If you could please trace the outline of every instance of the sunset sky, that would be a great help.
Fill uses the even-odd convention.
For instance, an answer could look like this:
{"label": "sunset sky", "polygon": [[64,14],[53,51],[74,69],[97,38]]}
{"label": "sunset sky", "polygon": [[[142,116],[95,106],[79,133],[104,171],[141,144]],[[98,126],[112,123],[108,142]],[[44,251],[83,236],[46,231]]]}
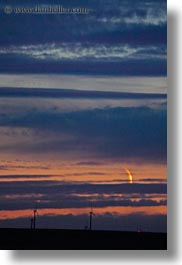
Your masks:
{"label": "sunset sky", "polygon": [[[89,224],[89,214],[91,205],[94,211],[93,229],[120,230],[167,231],[167,174],[166,169],[167,135],[167,95],[166,36],[167,32],[166,17],[166,1],[146,0],[142,1],[122,0],[88,0],[61,1],[62,7],[83,7],[89,9],[87,14],[18,14],[14,12],[15,8],[22,8],[22,1],[6,1],[0,2],[0,58],[1,62],[0,67],[0,227],[16,227],[29,228],[34,206],[38,207],[37,227],[82,229]],[[60,1],[39,0],[39,5],[44,7],[60,5]],[[37,1],[29,1],[23,7],[37,7]],[[5,6],[12,6],[12,13],[7,15],[4,11]]]}

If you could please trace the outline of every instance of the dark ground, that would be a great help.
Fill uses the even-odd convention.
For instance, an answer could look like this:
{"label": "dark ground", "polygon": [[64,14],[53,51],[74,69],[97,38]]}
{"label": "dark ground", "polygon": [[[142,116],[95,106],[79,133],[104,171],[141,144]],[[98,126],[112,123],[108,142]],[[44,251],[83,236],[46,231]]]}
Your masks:
{"label": "dark ground", "polygon": [[167,250],[167,233],[151,233],[143,232],[139,233],[135,232],[107,231],[95,231],[73,230],[40,229],[33,230],[27,229],[0,229],[0,249],[3,250],[70,250],[104,250],[108,249],[113,250]]}

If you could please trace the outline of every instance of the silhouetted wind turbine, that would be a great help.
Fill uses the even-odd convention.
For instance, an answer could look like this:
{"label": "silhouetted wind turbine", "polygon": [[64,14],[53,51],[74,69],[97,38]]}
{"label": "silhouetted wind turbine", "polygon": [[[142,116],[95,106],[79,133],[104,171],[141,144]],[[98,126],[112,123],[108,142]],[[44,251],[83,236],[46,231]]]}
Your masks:
{"label": "silhouetted wind turbine", "polygon": [[38,214],[37,206],[33,211],[33,229],[37,228],[36,227],[36,217]]}
{"label": "silhouetted wind turbine", "polygon": [[94,214],[92,206],[91,205],[91,210],[89,214],[90,214],[90,224],[89,228],[90,226],[90,232],[92,229],[92,216],[96,215]]}

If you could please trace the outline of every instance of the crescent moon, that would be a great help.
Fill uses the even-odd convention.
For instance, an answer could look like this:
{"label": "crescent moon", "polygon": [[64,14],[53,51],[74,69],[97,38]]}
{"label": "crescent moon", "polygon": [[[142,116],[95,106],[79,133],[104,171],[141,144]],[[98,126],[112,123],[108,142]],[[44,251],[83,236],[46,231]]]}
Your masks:
{"label": "crescent moon", "polygon": [[129,169],[128,168],[124,168],[124,169],[128,176],[129,183],[131,183],[132,185],[133,181],[133,176]]}

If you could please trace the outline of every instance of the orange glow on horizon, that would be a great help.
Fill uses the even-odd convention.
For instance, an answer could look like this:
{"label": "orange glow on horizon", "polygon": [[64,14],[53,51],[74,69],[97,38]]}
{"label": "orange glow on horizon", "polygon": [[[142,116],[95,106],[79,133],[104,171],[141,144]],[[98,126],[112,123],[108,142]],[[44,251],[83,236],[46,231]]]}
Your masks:
{"label": "orange glow on horizon", "polygon": [[[5,161],[1,160],[0,163],[1,168],[0,172],[0,179],[6,176],[16,175],[17,177],[20,176],[32,175],[32,178],[38,177],[43,178],[60,181],[60,180],[85,181],[99,181],[97,180],[106,181],[116,179],[121,181],[121,162],[109,162],[111,163],[104,162],[100,164],[92,165],[87,164],[79,165],[79,161],[75,161],[75,164],[71,164],[67,161],[63,162],[61,165],[59,161],[43,161],[39,162],[35,161]],[[139,165],[135,163],[128,163],[128,167],[133,169],[135,172],[135,181],[141,178],[143,179],[146,178],[157,179],[161,178],[166,179],[166,165],[160,164],[144,163]],[[47,175],[48,177],[44,176]],[[123,174],[124,177],[124,171]]]}
{"label": "orange glow on horizon", "polygon": [[[135,214],[150,215],[161,214],[166,215],[167,211],[166,206],[159,206],[151,207],[147,206],[137,207],[127,206],[129,207],[121,206],[115,206],[109,207],[111,206],[107,207],[99,208],[94,208],[94,213],[97,215],[95,216],[102,215],[109,213],[116,216],[125,215]],[[57,209],[53,208],[49,209],[50,208],[47,208],[43,209],[38,209],[38,216],[50,215],[54,216],[55,215],[69,215],[78,216],[84,214],[89,214],[90,208],[71,208]],[[21,218],[31,218],[32,214],[32,209],[27,209],[23,210],[0,210],[0,220],[12,219]]]}

